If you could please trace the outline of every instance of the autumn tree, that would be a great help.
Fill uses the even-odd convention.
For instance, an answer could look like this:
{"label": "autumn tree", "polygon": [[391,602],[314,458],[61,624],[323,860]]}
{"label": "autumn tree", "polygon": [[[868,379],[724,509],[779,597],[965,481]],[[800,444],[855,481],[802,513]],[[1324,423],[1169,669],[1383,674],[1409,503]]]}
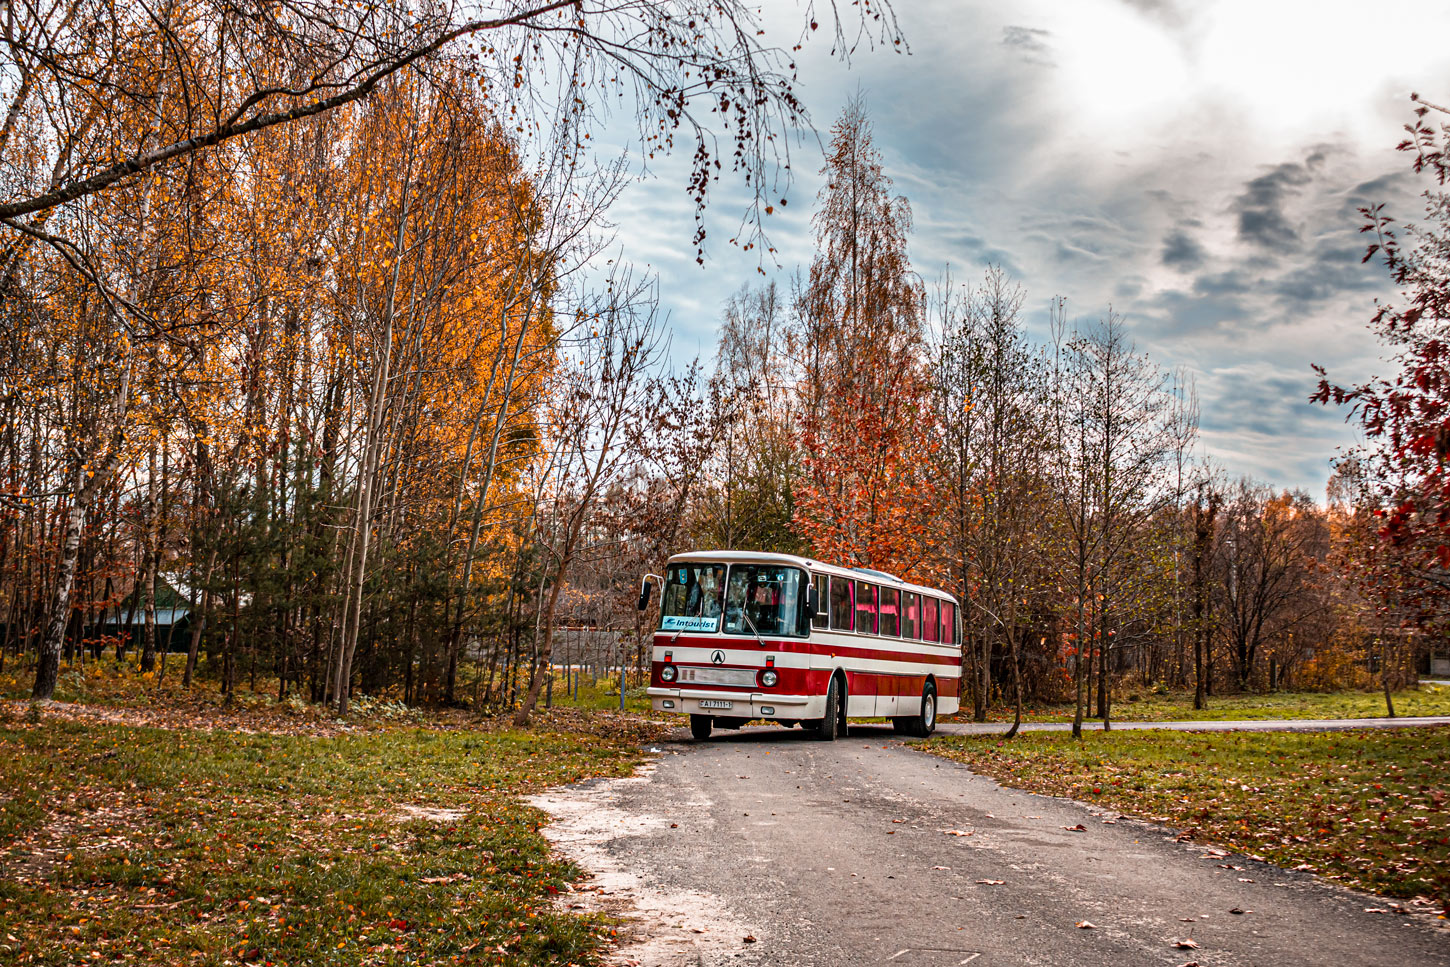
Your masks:
{"label": "autumn tree", "polygon": [[801,472],[800,431],[795,393],[797,372],[788,303],[773,280],[760,287],[744,286],[730,297],[724,309],[715,361],[716,371],[735,404],[722,441],[712,456],[715,483],[705,497],[708,507],[701,537],[707,545],[734,549],[798,552],[805,550],[794,526],[796,489]]}
{"label": "autumn tree", "polygon": [[[753,12],[738,5],[683,0],[590,7],[571,2],[504,3],[477,8],[301,2],[281,8],[192,0],[156,8],[115,8],[74,0],[50,7],[18,6],[6,20],[0,88],[6,118],[0,133],[0,174],[6,189],[0,223],[10,235],[0,256],[0,277],[16,283],[38,261],[75,276],[94,293],[81,343],[93,346],[80,387],[97,398],[70,422],[63,527],[35,695],[50,695],[89,512],[99,496],[113,490],[128,438],[138,437],[138,368],[165,380],[152,358],[184,367],[205,365],[209,327],[238,321],[219,309],[216,293],[254,296],[260,289],[237,275],[198,291],[202,304],[163,317],[145,298],[148,258],[122,258],[108,238],[153,239],[156,219],[210,221],[217,233],[193,232],[183,240],[236,240],[237,232],[221,220],[230,172],[251,142],[294,127],[310,130],[400,84],[408,88],[460,69],[494,116],[545,171],[575,170],[588,155],[589,127],[602,98],[629,97],[648,157],[692,143],[689,189],[697,205],[696,247],[705,243],[698,216],[713,183],[729,168],[743,176],[753,197],[740,243],[753,248],[781,189],[786,136],[807,121],[793,90],[792,52],[766,45]],[[352,533],[346,565],[351,615],[334,650],[343,669],[357,646],[372,538],[366,524],[380,507],[376,487],[390,480],[379,449],[388,433],[377,392],[369,392],[361,490],[352,491]],[[869,3],[860,12],[862,30],[849,42],[843,23],[832,25],[842,57],[862,41],[898,42],[889,8]],[[198,467],[210,524],[223,520],[212,470]],[[268,325],[250,329],[254,349],[267,346],[277,332],[269,302]],[[236,591],[246,555],[209,562],[206,571],[228,566]],[[198,266],[227,270],[192,256],[176,264],[199,279]],[[293,339],[300,332],[301,316],[280,325]],[[261,181],[263,190],[293,191],[287,182]],[[180,372],[183,385],[204,381],[205,374]],[[331,398],[348,410],[354,402],[345,390]],[[40,487],[17,500],[46,500]],[[214,454],[194,452],[203,466]]]}
{"label": "autumn tree", "polygon": [[1024,637],[1030,634],[1032,599],[1038,597],[1048,552],[1042,511],[1046,464],[1042,456],[1050,441],[1042,402],[1048,391],[1045,358],[1029,344],[1021,316],[1025,293],[998,267],[988,267],[980,284],[957,295],[947,284],[937,298],[943,333],[932,359],[932,397],[936,445],[933,457],[941,501],[936,508],[936,555],[964,606],[964,645],[976,720],[985,721],[991,686],[993,655],[1000,653],[1010,662],[1015,707],[1021,713],[1021,654]]}
{"label": "autumn tree", "polygon": [[813,218],[818,247],[795,311],[799,320],[801,444],[804,473],[796,498],[796,523],[818,557],[912,574],[922,563],[921,530],[932,501],[928,463],[930,436],[920,430],[928,409],[928,384],[922,362],[921,291],[906,255],[912,214],[905,198],[892,195],[861,99],[849,104],[834,127],[825,165],[820,208]]}
{"label": "autumn tree", "polygon": [[1238,687],[1248,689],[1262,651],[1272,642],[1292,637],[1295,628],[1317,608],[1313,590],[1314,570],[1328,551],[1328,530],[1323,516],[1305,494],[1273,494],[1263,487],[1242,479],[1228,495],[1220,523],[1220,578],[1216,583],[1221,598],[1218,624],[1228,642]]}
{"label": "autumn tree", "polygon": [[553,526],[539,531],[541,546],[546,553],[545,590],[541,591],[539,611],[540,640],[536,663],[547,674],[535,676],[513,719],[517,726],[526,724],[551,673],[556,610],[576,556],[580,553],[596,502],[627,473],[636,455],[628,445],[641,426],[657,417],[649,378],[664,344],[652,288],[629,277],[609,278],[603,291],[581,303],[580,312],[590,328],[571,344],[553,386],[548,426],[551,441],[550,474],[544,494]]}
{"label": "autumn tree", "polygon": [[1349,407],[1348,417],[1358,423],[1368,441],[1361,461],[1372,487],[1379,548],[1365,547],[1379,559],[1367,572],[1394,576],[1385,589],[1427,626],[1441,627],[1450,611],[1450,474],[1445,466],[1450,453],[1450,343],[1446,340],[1450,314],[1450,195],[1444,188],[1450,173],[1450,127],[1434,121],[1450,111],[1414,95],[1415,117],[1398,149],[1411,154],[1413,171],[1433,179],[1425,194],[1425,217],[1420,225],[1399,226],[1381,204],[1361,209],[1364,231],[1372,236],[1364,260],[1380,259],[1402,291],[1398,301],[1379,303],[1369,325],[1392,355],[1395,375],[1347,387],[1332,383],[1323,369],[1315,401]]}

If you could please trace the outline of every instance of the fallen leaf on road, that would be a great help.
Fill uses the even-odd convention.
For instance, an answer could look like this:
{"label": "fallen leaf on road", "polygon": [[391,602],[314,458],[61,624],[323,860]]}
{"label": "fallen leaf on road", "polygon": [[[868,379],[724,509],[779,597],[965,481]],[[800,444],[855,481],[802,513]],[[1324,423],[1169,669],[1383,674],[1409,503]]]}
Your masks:
{"label": "fallen leaf on road", "polygon": [[743,938],[743,942],[748,943],[753,943],[757,942],[757,938],[753,935],[748,935]]}
{"label": "fallen leaf on road", "polygon": [[1076,923],[1076,926],[1080,929],[1096,929],[1096,925],[1088,921],[1084,920]]}
{"label": "fallen leaf on road", "polygon": [[934,870],[950,870],[950,867],[946,866],[935,866],[931,868]]}
{"label": "fallen leaf on road", "polygon": [[978,884],[989,885],[1002,885],[1006,882],[1004,880],[980,879],[974,882]]}
{"label": "fallen leaf on road", "polygon": [[1179,940],[1173,941],[1171,945],[1177,949],[1199,949],[1200,945],[1191,938],[1186,938]]}
{"label": "fallen leaf on road", "polygon": [[949,835],[962,837],[974,835],[974,831],[946,830],[944,834]]}
{"label": "fallen leaf on road", "polygon": [[1086,832],[1086,827],[1080,823],[1074,826],[1063,826],[1062,829],[1069,831],[1081,831]]}
{"label": "fallen leaf on road", "polygon": [[1235,907],[1229,911],[1231,914],[1240,915],[1244,914],[1246,911],[1241,908]]}

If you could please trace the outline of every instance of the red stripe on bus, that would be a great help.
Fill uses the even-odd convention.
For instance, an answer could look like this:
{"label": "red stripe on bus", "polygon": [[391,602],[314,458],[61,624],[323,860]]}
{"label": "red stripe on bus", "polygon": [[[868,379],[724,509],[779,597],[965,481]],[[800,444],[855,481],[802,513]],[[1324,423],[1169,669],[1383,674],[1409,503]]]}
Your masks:
{"label": "red stripe on bus", "polygon": [[763,647],[753,639],[738,641],[724,641],[718,638],[690,639],[682,638],[672,641],[657,642],[658,646],[669,643],[672,648],[689,647],[706,649],[739,650],[751,645],[766,651],[849,657],[864,659],[900,661],[944,665],[959,665],[961,661],[960,655],[939,655],[901,649],[879,648],[833,644],[811,640],[766,640]]}
{"label": "red stripe on bus", "polygon": [[[730,685],[662,680],[658,674],[665,662],[655,661],[652,667],[651,684],[660,687],[746,693],[764,693],[766,702],[770,694],[793,695],[824,695],[834,670],[829,668],[810,669],[777,667],[778,680],[776,685],[768,688],[757,683],[750,685]],[[848,695],[890,695],[919,697],[922,693],[928,673],[895,674],[883,672],[859,672],[846,669]],[[931,676],[935,679],[939,697],[955,697],[959,694],[960,678]],[[739,668],[744,666],[697,666],[684,667],[705,667]]]}

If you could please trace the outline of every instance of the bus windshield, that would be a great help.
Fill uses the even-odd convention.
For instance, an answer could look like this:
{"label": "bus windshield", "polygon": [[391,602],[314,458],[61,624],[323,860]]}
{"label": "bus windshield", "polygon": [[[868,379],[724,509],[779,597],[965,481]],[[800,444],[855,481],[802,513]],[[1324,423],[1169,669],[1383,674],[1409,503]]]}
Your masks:
{"label": "bus windshield", "polygon": [[662,616],[661,629],[667,631],[696,631],[713,632],[717,630],[722,609],[726,570],[723,564],[689,562],[676,565],[668,569],[661,608]]}
{"label": "bus windshield", "polygon": [[728,589],[726,595],[724,631],[728,634],[802,636],[808,632],[802,626],[801,593],[802,573],[798,568],[776,565],[735,564],[731,567]]}

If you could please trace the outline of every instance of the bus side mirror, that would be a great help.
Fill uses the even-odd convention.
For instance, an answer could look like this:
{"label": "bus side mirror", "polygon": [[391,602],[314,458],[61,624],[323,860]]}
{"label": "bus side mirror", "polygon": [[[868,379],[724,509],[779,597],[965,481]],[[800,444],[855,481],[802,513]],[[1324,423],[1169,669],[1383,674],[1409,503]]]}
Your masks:
{"label": "bus side mirror", "polygon": [[820,604],[816,585],[814,583],[807,585],[806,598],[806,609],[808,618],[813,619],[820,616]]}
{"label": "bus side mirror", "polygon": [[637,610],[641,612],[647,610],[650,600],[652,586],[651,578],[660,583],[661,587],[663,586],[663,577],[653,574],[647,574],[642,578],[641,589],[637,604]]}

